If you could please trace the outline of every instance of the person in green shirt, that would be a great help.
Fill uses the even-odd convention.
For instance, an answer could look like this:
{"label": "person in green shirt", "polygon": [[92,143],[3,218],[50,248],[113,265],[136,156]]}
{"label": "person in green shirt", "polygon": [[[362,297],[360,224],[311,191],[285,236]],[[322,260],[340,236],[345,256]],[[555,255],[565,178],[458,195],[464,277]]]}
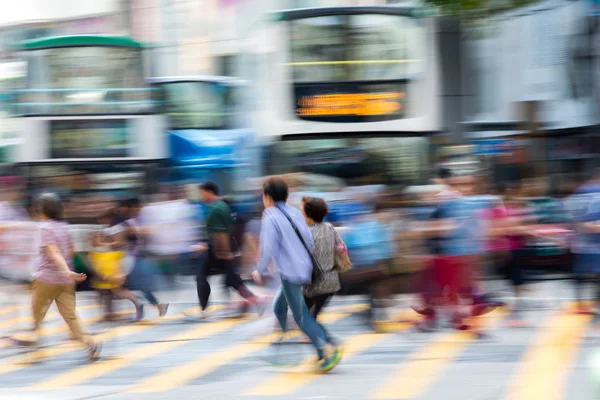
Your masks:
{"label": "person in green shirt", "polygon": [[235,290],[245,299],[258,308],[260,315],[263,311],[262,302],[246,287],[236,270],[238,259],[235,253],[238,245],[232,238],[232,234],[234,226],[234,221],[230,206],[219,197],[219,186],[213,182],[205,182],[199,186],[200,201],[209,206],[209,210],[206,223],[208,246],[200,244],[193,247],[195,251],[208,251],[206,261],[200,266],[197,276],[197,291],[200,305],[202,310],[200,318],[206,318],[206,310],[209,300],[211,289],[207,277],[213,274],[225,274],[225,285]]}

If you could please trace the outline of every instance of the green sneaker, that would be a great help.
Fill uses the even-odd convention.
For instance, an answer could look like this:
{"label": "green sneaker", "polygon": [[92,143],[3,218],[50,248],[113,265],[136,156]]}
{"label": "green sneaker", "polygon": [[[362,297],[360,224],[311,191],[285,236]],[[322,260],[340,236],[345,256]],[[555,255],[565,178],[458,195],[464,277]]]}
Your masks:
{"label": "green sneaker", "polygon": [[342,358],[342,350],[338,345],[330,356],[325,358],[319,367],[319,371],[322,373],[326,373],[330,371],[337,365],[338,365]]}

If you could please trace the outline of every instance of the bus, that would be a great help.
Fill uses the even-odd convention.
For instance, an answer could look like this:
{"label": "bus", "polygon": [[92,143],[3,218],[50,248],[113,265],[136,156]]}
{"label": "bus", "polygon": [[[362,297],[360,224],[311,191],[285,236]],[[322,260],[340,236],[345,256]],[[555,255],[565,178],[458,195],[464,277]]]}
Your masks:
{"label": "bus", "polygon": [[171,179],[181,183],[196,183],[208,180],[215,181],[221,188],[223,193],[241,195],[247,190],[247,180],[260,176],[260,149],[256,141],[257,137],[256,132],[248,122],[245,97],[247,83],[239,79],[228,77],[200,76],[192,77],[162,77],[149,79],[153,92],[155,102],[160,105],[158,111],[163,117],[166,128],[169,146],[168,163]]}
{"label": "bus", "polygon": [[267,23],[253,29],[244,45],[241,76],[254,82],[254,91],[260,94],[260,132],[270,139],[269,173],[302,172],[333,176],[344,179],[350,185],[411,185],[425,183],[428,177],[429,140],[441,130],[441,91],[435,19],[419,16],[421,9],[390,6],[375,7],[343,7],[298,9],[275,12]]}
{"label": "bus", "polygon": [[19,123],[21,140],[16,160],[27,185],[29,193],[33,195],[42,190],[51,190],[65,196],[65,212],[67,219],[84,223],[95,219],[99,213],[117,199],[132,195],[150,194],[156,191],[155,183],[166,158],[163,122],[156,113],[157,107],[146,78],[150,76],[146,46],[127,37],[95,35],[77,35],[41,38],[24,42],[18,46],[20,58],[26,65],[26,75],[23,85],[14,91],[10,108]]}

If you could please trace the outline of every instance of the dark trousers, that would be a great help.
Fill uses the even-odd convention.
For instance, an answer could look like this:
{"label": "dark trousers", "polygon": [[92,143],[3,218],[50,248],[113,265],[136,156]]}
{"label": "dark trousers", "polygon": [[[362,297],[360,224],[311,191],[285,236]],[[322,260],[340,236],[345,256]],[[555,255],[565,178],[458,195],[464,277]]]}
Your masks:
{"label": "dark trousers", "polygon": [[210,285],[208,281],[208,276],[212,275],[223,274],[225,277],[225,286],[229,287],[238,291],[244,297],[246,297],[245,293],[246,289],[241,278],[236,270],[236,260],[225,260],[216,258],[211,250],[205,262],[200,264],[196,278],[197,284],[197,292],[200,305],[203,311],[208,305],[211,289]]}
{"label": "dark trousers", "polygon": [[333,294],[324,294],[311,297],[305,297],[306,304],[312,316],[316,319],[322,309],[326,306],[329,301],[333,296]]}

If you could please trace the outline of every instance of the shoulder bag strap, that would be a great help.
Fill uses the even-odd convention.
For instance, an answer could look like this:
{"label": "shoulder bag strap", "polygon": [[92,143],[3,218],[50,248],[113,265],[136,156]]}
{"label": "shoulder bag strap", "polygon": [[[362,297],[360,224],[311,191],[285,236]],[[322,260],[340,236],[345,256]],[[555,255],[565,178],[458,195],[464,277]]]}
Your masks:
{"label": "shoulder bag strap", "polygon": [[296,234],[310,257],[313,264],[318,268],[320,272],[323,271],[320,264],[306,243],[303,237],[298,228],[289,215],[284,209],[284,208],[276,204],[276,208],[284,215],[291,225]]}

